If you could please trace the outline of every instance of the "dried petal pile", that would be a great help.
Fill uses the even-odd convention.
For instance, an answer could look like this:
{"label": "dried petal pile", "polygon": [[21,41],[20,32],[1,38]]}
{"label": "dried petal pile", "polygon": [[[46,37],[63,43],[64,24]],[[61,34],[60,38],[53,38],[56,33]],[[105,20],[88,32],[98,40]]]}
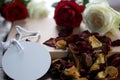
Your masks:
{"label": "dried petal pile", "polygon": [[66,37],[62,36],[62,37],[60,36],[56,38],[52,38],[44,43],[45,44],[56,48],[63,49],[67,49],[68,51],[68,55],[64,58],[60,59],[56,59],[52,61],[51,67],[49,71],[51,75],[55,78],[59,79],[60,80],[119,80],[120,78],[120,53],[116,53],[112,54],[112,47],[116,46],[120,46],[119,44],[115,44],[120,41],[118,40],[112,42],[110,38],[106,36],[102,36],[97,33],[90,33],[89,31],[85,31],[79,34],[73,34]]}

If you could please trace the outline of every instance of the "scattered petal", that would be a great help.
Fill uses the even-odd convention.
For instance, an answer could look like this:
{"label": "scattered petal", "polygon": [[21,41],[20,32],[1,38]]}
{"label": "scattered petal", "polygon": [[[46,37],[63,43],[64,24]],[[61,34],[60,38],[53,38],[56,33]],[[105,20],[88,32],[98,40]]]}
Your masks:
{"label": "scattered petal", "polygon": [[102,43],[94,36],[90,36],[89,39],[90,44],[91,42],[92,48],[98,48],[102,46]]}
{"label": "scattered petal", "polygon": [[117,77],[118,75],[118,69],[116,67],[112,66],[107,66],[105,70],[105,72],[108,76],[109,79],[112,79]]}
{"label": "scattered petal", "polygon": [[67,42],[64,40],[60,40],[55,43],[55,47],[58,49],[65,49],[67,45]]}

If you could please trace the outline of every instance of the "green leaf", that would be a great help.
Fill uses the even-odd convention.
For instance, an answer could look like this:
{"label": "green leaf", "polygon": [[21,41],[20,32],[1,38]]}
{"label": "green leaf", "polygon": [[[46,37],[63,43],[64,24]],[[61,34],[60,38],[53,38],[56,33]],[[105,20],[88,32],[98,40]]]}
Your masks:
{"label": "green leaf", "polygon": [[55,7],[57,6],[58,2],[54,2],[52,5],[52,7],[56,8]]}
{"label": "green leaf", "polygon": [[0,0],[0,4],[3,4],[4,2],[4,0]]}
{"label": "green leaf", "polygon": [[32,0],[19,0],[26,5]]}
{"label": "green leaf", "polygon": [[0,0],[0,2],[4,2],[4,0]]}
{"label": "green leaf", "polygon": [[89,0],[83,0],[83,4],[85,8],[86,6],[86,4],[89,3]]}

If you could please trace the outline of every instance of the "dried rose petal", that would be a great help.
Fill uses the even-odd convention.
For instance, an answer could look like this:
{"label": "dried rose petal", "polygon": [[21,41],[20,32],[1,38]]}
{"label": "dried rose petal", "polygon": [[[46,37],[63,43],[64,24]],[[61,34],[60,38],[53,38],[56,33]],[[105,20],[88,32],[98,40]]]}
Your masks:
{"label": "dried rose petal", "polygon": [[90,72],[95,71],[100,69],[100,65],[99,64],[95,64],[95,63],[91,66],[90,71]]}
{"label": "dried rose petal", "polygon": [[74,65],[73,62],[70,61],[66,59],[57,59],[53,60],[49,71],[52,76],[52,77],[56,78],[60,78],[59,79],[65,76],[63,73],[65,69],[72,67]]}
{"label": "dried rose petal", "polygon": [[58,40],[60,41],[56,41],[55,45],[57,49],[65,49],[67,45],[67,42],[64,40]]}
{"label": "dried rose petal", "polygon": [[102,53],[106,54],[106,55],[111,51],[111,47],[105,44],[103,44],[102,48],[101,46]]}
{"label": "dried rose petal", "polygon": [[97,39],[103,43],[104,45],[111,46],[112,41],[111,40],[109,37],[105,36],[97,36]]}
{"label": "dried rose petal", "polygon": [[99,53],[95,62],[97,64],[104,64],[106,62],[105,57],[105,55],[101,53],[100,55]]}
{"label": "dried rose petal", "polygon": [[79,37],[79,35],[77,34],[73,34],[75,35],[71,35],[65,38],[65,39],[67,42],[68,43],[74,43],[78,41]]}
{"label": "dried rose petal", "polygon": [[64,68],[69,68],[73,66],[74,64],[74,63],[68,60],[60,60],[61,65],[64,66],[66,67]]}
{"label": "dried rose petal", "polygon": [[68,76],[72,76],[74,78],[79,78],[80,76],[79,72],[75,66],[73,66],[64,70],[64,74]]}
{"label": "dried rose petal", "polygon": [[60,38],[61,37],[66,37],[72,34],[73,30],[73,28],[63,28],[61,29],[60,29],[58,34]]}
{"label": "dried rose petal", "polygon": [[75,79],[78,80],[89,80],[87,78],[83,77],[81,78]]}
{"label": "dried rose petal", "polygon": [[108,57],[107,62],[109,65],[112,65],[117,67],[120,66],[119,62],[120,64],[120,53],[114,53],[114,54]]}
{"label": "dried rose petal", "polygon": [[96,77],[98,79],[104,79],[105,78],[107,74],[106,75],[105,71],[102,71],[98,72],[98,73]]}
{"label": "dried rose petal", "polygon": [[91,33],[91,37],[93,35],[97,37],[98,36],[100,36],[99,33],[93,32],[95,33]]}
{"label": "dried rose petal", "polygon": [[79,53],[90,53],[90,55],[93,51],[92,47],[89,43],[88,41],[82,40],[84,41],[80,41],[76,42],[76,44],[79,50]]}
{"label": "dried rose petal", "polygon": [[111,65],[116,66],[116,67],[120,65],[120,57],[116,57],[112,60]]}
{"label": "dried rose petal", "polygon": [[90,54],[85,53],[83,54],[82,55],[82,63],[84,64],[84,68],[86,68],[87,66],[87,68],[91,66],[93,62],[92,63],[92,58]]}
{"label": "dried rose petal", "polygon": [[86,69],[82,69],[81,67],[80,72],[81,76],[85,76],[87,74],[87,70]]}
{"label": "dried rose petal", "polygon": [[120,39],[119,39],[117,40],[116,40],[112,42],[112,46],[116,47],[114,46],[120,46]]}
{"label": "dried rose petal", "polygon": [[82,38],[88,38],[91,34],[88,30],[87,31],[83,31],[79,36]]}
{"label": "dried rose petal", "polygon": [[118,69],[116,67],[112,66],[107,66],[105,70],[105,73],[109,76],[106,76],[110,79],[113,79],[117,77],[118,75]]}
{"label": "dried rose petal", "polygon": [[89,41],[91,44],[92,48],[98,48],[102,46],[102,44],[94,35],[89,37]]}
{"label": "dried rose petal", "polygon": [[50,39],[44,42],[43,44],[47,45],[51,47],[55,47],[56,39],[54,38],[50,38]]}
{"label": "dried rose petal", "polygon": [[79,51],[76,45],[72,43],[68,45],[69,51],[73,54],[79,54]]}

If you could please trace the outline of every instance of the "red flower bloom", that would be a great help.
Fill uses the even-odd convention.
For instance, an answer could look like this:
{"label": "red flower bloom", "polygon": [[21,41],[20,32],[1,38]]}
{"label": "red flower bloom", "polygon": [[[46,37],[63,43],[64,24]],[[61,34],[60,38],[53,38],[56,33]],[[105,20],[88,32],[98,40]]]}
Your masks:
{"label": "red flower bloom", "polygon": [[1,13],[4,18],[9,21],[13,21],[12,22],[16,20],[26,19],[24,18],[28,17],[28,12],[25,5],[23,3],[16,1],[14,2],[12,2],[4,6],[3,6],[1,11],[3,11]]}
{"label": "red flower bloom", "polygon": [[72,1],[65,1],[63,0],[59,2],[55,9],[55,13],[54,18],[56,22],[57,25],[68,28],[77,27],[79,26],[82,20],[82,16],[81,13],[83,12],[84,8],[82,5],[78,5],[76,2],[71,0]]}

